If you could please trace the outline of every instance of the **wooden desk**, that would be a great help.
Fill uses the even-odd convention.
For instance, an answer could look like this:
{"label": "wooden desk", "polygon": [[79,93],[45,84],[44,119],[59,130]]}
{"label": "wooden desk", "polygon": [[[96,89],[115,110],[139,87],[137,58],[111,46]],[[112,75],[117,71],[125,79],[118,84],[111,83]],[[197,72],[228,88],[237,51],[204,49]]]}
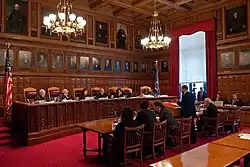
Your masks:
{"label": "wooden desk", "polygon": [[[83,155],[86,156],[87,152],[87,151],[91,151],[98,152],[98,155],[101,155],[102,150],[101,145],[101,137],[104,137],[104,135],[108,135],[114,131],[113,124],[113,123],[115,119],[114,118],[110,119],[105,119],[93,121],[86,122],[79,124],[76,125],[81,128],[83,133]],[[87,144],[86,132],[88,131],[92,131],[98,133],[98,149],[87,149]]]}
{"label": "wooden desk", "polygon": [[183,153],[158,162],[151,165],[149,166],[154,167],[221,167],[230,165],[244,157],[250,152],[248,151],[230,147],[226,147],[221,145],[213,144],[206,144],[201,146]]}
{"label": "wooden desk", "polygon": [[231,147],[245,150],[250,151],[250,140],[247,140],[241,139],[237,136],[241,133],[245,133],[244,132],[240,132],[240,133],[233,134],[228,136],[212,142],[213,144],[217,144],[219,145]]}
{"label": "wooden desk", "polygon": [[170,101],[175,99],[175,96],[167,96],[169,97],[145,98],[136,98],[116,99],[94,100],[58,102],[53,103],[33,104],[29,104],[17,101],[13,103],[12,108],[12,114],[13,132],[14,136],[18,141],[21,145],[30,145],[39,143],[44,142],[58,138],[80,132],[80,128],[76,127],[75,124],[80,123],[87,121],[97,120],[105,118],[109,115],[110,112],[117,111],[121,111],[123,107],[128,106],[134,110],[138,110],[139,106],[142,101],[153,101],[157,100],[164,101]]}

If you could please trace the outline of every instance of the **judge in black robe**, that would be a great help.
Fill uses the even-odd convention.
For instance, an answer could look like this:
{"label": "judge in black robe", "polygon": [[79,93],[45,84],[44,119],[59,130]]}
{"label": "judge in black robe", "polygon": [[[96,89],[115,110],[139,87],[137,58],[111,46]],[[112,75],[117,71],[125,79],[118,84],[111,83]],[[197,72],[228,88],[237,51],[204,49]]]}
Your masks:
{"label": "judge in black robe", "polygon": [[123,31],[123,27],[121,24],[120,28],[117,33],[117,48],[124,49],[126,49],[126,43],[125,45],[126,41],[126,34],[124,30]]}

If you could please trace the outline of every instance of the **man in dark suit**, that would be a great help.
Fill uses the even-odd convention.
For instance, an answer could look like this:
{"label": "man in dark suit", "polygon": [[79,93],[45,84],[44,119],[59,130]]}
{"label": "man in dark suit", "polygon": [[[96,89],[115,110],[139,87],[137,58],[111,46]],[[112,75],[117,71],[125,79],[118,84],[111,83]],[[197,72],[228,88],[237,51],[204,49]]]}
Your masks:
{"label": "man in dark suit", "polygon": [[147,101],[143,101],[140,105],[140,110],[137,114],[136,120],[140,126],[141,125],[144,124],[145,126],[145,131],[149,132],[152,131],[154,121],[155,123],[156,121],[156,117],[154,112],[147,109],[149,105]]}
{"label": "man in dark suit", "polygon": [[181,102],[178,102],[178,105],[182,107],[181,108],[180,113],[181,117],[186,118],[192,117],[192,121],[191,134],[191,140],[192,144],[195,144],[196,142],[196,134],[195,130],[194,121],[193,119],[196,115],[194,102],[192,94],[189,92],[188,91],[188,87],[185,85],[183,85],[182,88],[182,98]]}
{"label": "man in dark suit", "polygon": [[204,89],[201,87],[200,86],[200,91],[198,92],[197,99],[199,101],[204,101],[206,97],[206,92],[202,90]]}
{"label": "man in dark suit", "polygon": [[[213,104],[211,99],[209,98],[205,98],[204,105],[205,108],[206,106],[206,110],[203,112],[203,116],[202,114],[201,120],[198,120],[197,123],[197,128],[201,131],[202,126],[205,124],[204,118],[203,120],[202,118],[203,117],[214,118],[218,117],[217,116],[217,107]],[[210,125],[213,126],[215,127],[217,125],[214,124],[214,125]],[[213,123],[214,122],[209,122],[212,124],[213,124]]]}
{"label": "man in dark suit", "polygon": [[109,96],[106,94],[104,89],[102,88],[101,88],[99,93],[97,94],[97,98],[105,98]]}
{"label": "man in dark suit", "polygon": [[48,98],[46,96],[46,91],[44,89],[40,89],[39,93],[35,98],[34,100],[37,101],[48,101]]}
{"label": "man in dark suit", "polygon": [[107,71],[112,71],[111,60],[110,59],[106,59],[105,62],[104,70]]}

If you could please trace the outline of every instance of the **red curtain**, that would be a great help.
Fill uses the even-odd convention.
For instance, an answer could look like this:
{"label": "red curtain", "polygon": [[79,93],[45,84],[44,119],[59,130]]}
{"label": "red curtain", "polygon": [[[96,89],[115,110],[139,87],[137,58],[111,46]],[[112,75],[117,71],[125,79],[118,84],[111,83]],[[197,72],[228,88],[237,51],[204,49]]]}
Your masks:
{"label": "red curtain", "polygon": [[211,20],[203,21],[192,25],[176,29],[169,30],[170,35],[172,40],[170,46],[170,79],[171,89],[170,94],[175,96],[179,96],[179,37],[182,35],[189,35],[199,31],[204,31],[206,34],[206,50],[207,82],[207,95],[212,98],[215,98],[217,93],[217,76],[216,49],[216,38],[215,33],[216,29],[215,24],[215,20],[213,19]]}

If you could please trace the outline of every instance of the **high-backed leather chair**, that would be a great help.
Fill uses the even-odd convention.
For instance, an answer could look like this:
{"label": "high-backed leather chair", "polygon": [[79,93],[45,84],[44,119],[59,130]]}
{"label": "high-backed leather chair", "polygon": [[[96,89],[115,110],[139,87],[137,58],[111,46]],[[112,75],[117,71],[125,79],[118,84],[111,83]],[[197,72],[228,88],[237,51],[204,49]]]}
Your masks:
{"label": "high-backed leather chair", "polygon": [[48,93],[49,99],[54,98],[52,97],[57,97],[60,93],[60,89],[57,87],[52,87],[48,88]]}
{"label": "high-backed leather chair", "polygon": [[37,95],[37,90],[35,88],[29,87],[27,88],[25,88],[24,91],[24,101],[27,103],[32,103],[35,99],[35,98]]}
{"label": "high-backed leather chair", "polygon": [[84,88],[76,88],[74,89],[73,90],[73,97],[75,100],[78,96],[79,97],[83,95],[83,92]]}
{"label": "high-backed leather chair", "polygon": [[93,87],[95,88],[91,88],[91,96],[97,96],[97,95],[100,91],[101,88],[99,87]]}
{"label": "high-backed leather chair", "polygon": [[132,90],[132,89],[128,87],[123,87],[125,88],[121,88],[124,93],[126,94],[133,91]]}
{"label": "high-backed leather chair", "polygon": [[148,86],[143,86],[141,87],[140,88],[140,93],[141,95],[146,92],[150,90],[152,88]]}

